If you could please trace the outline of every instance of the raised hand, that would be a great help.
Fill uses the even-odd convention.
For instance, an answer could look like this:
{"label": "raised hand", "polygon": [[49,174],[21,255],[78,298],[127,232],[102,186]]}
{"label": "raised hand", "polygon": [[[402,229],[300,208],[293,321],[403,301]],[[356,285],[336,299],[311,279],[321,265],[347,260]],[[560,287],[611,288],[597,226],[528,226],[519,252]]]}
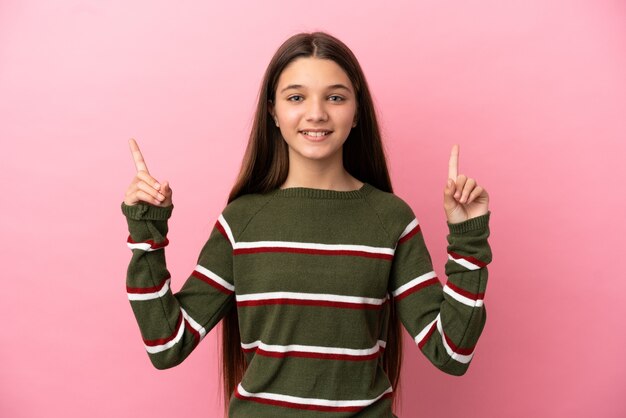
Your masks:
{"label": "raised hand", "polygon": [[459,223],[472,218],[488,213],[489,196],[486,190],[477,184],[475,180],[464,175],[458,175],[459,145],[455,144],[452,148],[449,163],[448,183],[444,190],[444,208],[448,223]]}
{"label": "raised hand", "polygon": [[172,205],[172,191],[167,181],[160,183],[150,175],[146,164],[138,146],[135,140],[131,138],[129,142],[130,147],[133,157],[137,172],[126,192],[124,203],[130,206],[134,205],[141,201],[160,207],[167,207]]}

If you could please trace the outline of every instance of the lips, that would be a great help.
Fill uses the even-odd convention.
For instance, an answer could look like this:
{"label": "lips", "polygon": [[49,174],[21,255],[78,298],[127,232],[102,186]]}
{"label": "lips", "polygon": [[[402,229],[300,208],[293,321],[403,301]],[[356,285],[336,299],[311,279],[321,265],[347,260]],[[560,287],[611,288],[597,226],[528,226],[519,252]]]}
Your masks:
{"label": "lips", "polygon": [[[311,130],[309,131],[300,131],[300,132],[304,137],[310,141],[315,142],[320,142],[327,138],[332,132],[333,131],[319,131]],[[325,134],[320,134],[320,132],[322,132]]]}
{"label": "lips", "polygon": [[304,133],[302,132],[313,133],[329,133],[333,132],[331,130],[321,129],[304,129],[299,131],[299,132]]}

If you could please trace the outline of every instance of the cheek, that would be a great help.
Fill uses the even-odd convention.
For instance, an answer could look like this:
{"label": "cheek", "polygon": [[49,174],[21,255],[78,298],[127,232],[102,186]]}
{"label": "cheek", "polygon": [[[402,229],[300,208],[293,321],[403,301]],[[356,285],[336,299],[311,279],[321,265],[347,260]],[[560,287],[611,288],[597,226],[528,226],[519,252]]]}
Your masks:
{"label": "cheek", "polygon": [[346,125],[352,125],[355,115],[356,109],[354,108],[346,108],[341,110],[341,112],[337,114],[337,120]]}
{"label": "cheek", "polygon": [[279,119],[283,121],[284,124],[291,124],[297,122],[301,117],[301,111],[296,108],[283,108],[281,109],[277,109],[277,115]]}

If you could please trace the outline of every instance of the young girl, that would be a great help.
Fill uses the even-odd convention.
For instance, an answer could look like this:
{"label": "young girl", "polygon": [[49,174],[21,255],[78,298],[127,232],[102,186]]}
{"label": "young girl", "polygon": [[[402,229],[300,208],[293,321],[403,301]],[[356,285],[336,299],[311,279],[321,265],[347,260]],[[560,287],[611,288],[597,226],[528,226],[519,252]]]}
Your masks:
{"label": "young girl", "polygon": [[265,72],[253,125],[239,177],[198,258],[197,264],[179,292],[173,295],[163,247],[167,246],[168,221],[173,209],[171,187],[150,175],[135,140],[130,141],[137,171],[121,206],[129,227],[128,245],[133,253],[127,273],[127,292],[150,359],[157,369],[171,368],[182,362],[219,321],[223,320],[222,351],[225,406],[228,417],[393,417],[402,357],[402,323],[428,361],[447,374],[465,374],[487,317],[483,300],[490,260],[488,194],[475,180],[457,173],[459,147],[453,145],[444,195],[444,208],[449,228],[445,287],[435,274],[418,219],[408,204],[393,193],[371,95],[359,63],[347,46],[329,34],[317,32],[293,35],[278,49]]}

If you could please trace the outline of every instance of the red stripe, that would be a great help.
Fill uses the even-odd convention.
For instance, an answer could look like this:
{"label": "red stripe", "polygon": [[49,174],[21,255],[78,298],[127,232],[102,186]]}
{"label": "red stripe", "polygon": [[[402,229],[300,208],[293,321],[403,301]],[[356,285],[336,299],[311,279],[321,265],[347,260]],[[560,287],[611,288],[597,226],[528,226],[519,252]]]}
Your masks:
{"label": "red stripe", "polygon": [[467,261],[480,267],[480,268],[484,267],[488,264],[470,256],[464,256],[454,252],[450,251],[448,251],[448,255],[449,253],[453,258],[458,259],[463,259]]}
{"label": "red stripe", "polygon": [[334,250],[316,249],[302,248],[280,247],[260,247],[258,248],[245,248],[235,249],[233,252],[234,255],[248,254],[252,253],[273,252],[295,253],[299,253],[319,255],[339,255],[360,256],[370,258],[377,258],[390,260],[394,257],[390,254],[376,253],[354,250]]}
{"label": "red stripe", "polygon": [[[234,393],[236,397],[242,400],[246,400],[271,405],[287,407],[296,409],[321,411],[336,412],[344,411],[355,412],[362,410],[365,406],[348,406],[338,407],[318,405],[301,404],[277,400],[253,397],[247,397],[238,392],[238,387],[236,387]],[[379,400],[390,398],[392,395],[392,391],[382,396]]]}
{"label": "red stripe", "polygon": [[474,350],[474,347],[468,348],[461,348],[455,345],[449,337],[444,333],[444,334],[446,341],[451,348],[454,352],[463,355],[467,355],[471,354]]}
{"label": "red stripe", "polygon": [[331,301],[308,300],[283,298],[277,298],[275,299],[256,300],[244,301],[238,301],[237,306],[245,307],[246,306],[255,306],[279,304],[294,305],[323,306],[354,309],[370,309],[375,310],[380,309],[386,304],[374,305],[362,303]]}
{"label": "red stripe", "polygon": [[229,289],[225,288],[225,287],[206,276],[196,270],[195,270],[191,273],[191,277],[192,276],[199,279],[215,288],[217,290],[225,294],[229,295],[233,293],[234,292]]}
{"label": "red stripe", "polygon": [[255,352],[258,354],[268,357],[280,358],[287,357],[291,357],[314,358],[336,360],[359,361],[371,360],[379,357],[382,353],[382,349],[375,353],[360,356],[358,355],[341,354],[329,353],[315,353],[298,351],[280,352],[273,352],[264,350],[260,348],[256,347],[257,348],[241,349],[247,353]]}
{"label": "red stripe", "polygon": [[422,230],[419,224],[415,227],[415,228],[406,235],[399,240],[398,243],[399,244],[403,243],[408,240]]}
{"label": "red stripe", "polygon": [[168,271],[167,277],[161,281],[158,285],[150,287],[148,287],[136,288],[127,286],[126,288],[128,293],[139,294],[144,294],[157,292],[161,290],[164,286],[166,282],[171,276]]}
{"label": "red stripe", "polygon": [[151,340],[145,340],[144,338],[144,343],[149,346],[156,346],[165,344],[175,338],[177,334],[183,318],[182,312],[180,312],[178,318],[176,326],[175,326],[172,334],[168,337],[159,339]]}
{"label": "red stripe", "polygon": [[222,235],[230,242],[230,240],[223,226],[219,221],[219,218],[217,222],[216,220],[215,226]]}
{"label": "red stripe", "polygon": [[432,325],[430,329],[422,340],[418,343],[418,346],[421,350],[424,346],[428,341],[436,328],[437,323],[436,320]]}
{"label": "red stripe", "polygon": [[170,243],[169,242],[168,238],[166,238],[160,243],[155,243],[154,240],[139,241],[139,242],[132,240],[131,236],[129,234],[127,241],[129,243],[134,244],[138,244],[145,243],[150,245],[151,249],[159,249],[164,247],[168,245]]}
{"label": "red stripe", "polygon": [[397,301],[401,300],[410,295],[425,287],[432,285],[439,284],[441,284],[438,278],[436,276],[423,282],[413,287],[408,289],[396,296],[395,295],[395,300]]}
{"label": "red stripe", "polygon": [[200,341],[200,334],[185,318],[185,326],[192,334],[194,336],[195,344],[198,344]]}
{"label": "red stripe", "polygon": [[452,283],[452,282],[448,281],[447,286],[456,292],[464,296],[473,300],[482,299],[484,298],[484,293],[481,293],[475,294],[461,288]]}

